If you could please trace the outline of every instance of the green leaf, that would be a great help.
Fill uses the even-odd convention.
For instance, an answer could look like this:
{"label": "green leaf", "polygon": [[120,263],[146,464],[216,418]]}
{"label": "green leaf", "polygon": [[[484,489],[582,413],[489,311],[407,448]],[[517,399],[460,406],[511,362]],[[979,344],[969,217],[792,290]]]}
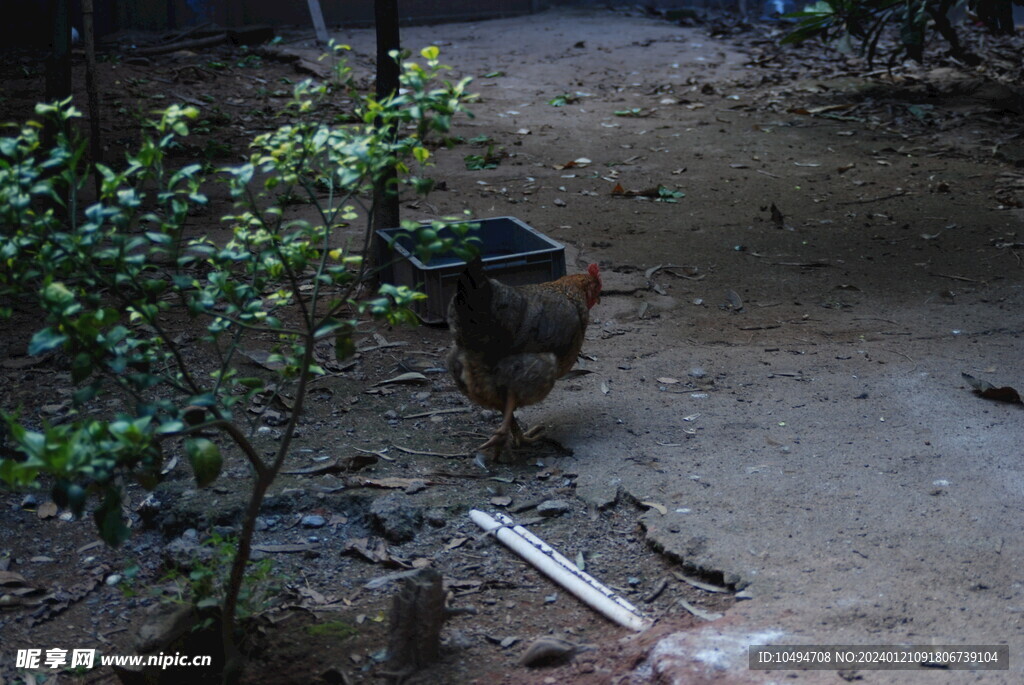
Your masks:
{"label": "green leaf", "polygon": [[42,298],[48,303],[60,306],[65,307],[75,301],[75,296],[64,283],[58,282],[49,283],[42,291]]}
{"label": "green leaf", "polygon": [[31,356],[36,356],[44,353],[61,346],[67,341],[67,336],[56,331],[52,328],[48,327],[35,333],[31,339],[28,348],[28,354]]}
{"label": "green leaf", "polygon": [[465,166],[467,170],[481,170],[497,168],[499,164],[482,155],[465,155],[464,160]]}
{"label": "green leaf", "polygon": [[94,513],[94,519],[99,530],[100,537],[111,546],[116,547],[128,539],[130,532],[123,519],[121,511],[121,497],[119,488],[111,486],[107,488],[104,499],[101,505]]}
{"label": "green leaf", "polygon": [[72,382],[77,385],[81,383],[91,375],[93,371],[92,359],[89,354],[84,352],[77,355],[72,361],[71,372]]}

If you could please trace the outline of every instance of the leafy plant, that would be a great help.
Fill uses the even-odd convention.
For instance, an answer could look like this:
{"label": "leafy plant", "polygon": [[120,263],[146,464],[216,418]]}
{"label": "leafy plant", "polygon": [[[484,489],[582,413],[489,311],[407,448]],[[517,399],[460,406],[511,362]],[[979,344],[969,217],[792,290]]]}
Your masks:
{"label": "leafy plant", "polygon": [[[161,580],[177,588],[177,593],[169,600],[178,603],[188,603],[196,607],[205,617],[193,628],[199,631],[212,625],[216,612],[224,602],[225,581],[228,576],[235,557],[236,541],[214,533],[200,544],[210,552],[193,562],[187,572],[174,568],[164,575]],[[271,560],[266,558],[256,562],[249,561],[239,593],[236,616],[242,621],[268,610],[284,587],[285,579],[275,574]],[[166,587],[153,588],[166,601]]]}
{"label": "leafy plant", "polygon": [[890,53],[890,64],[903,55],[920,62],[923,58],[925,46],[935,31],[947,41],[952,56],[970,65],[978,65],[982,59],[962,46],[957,31],[950,19],[950,14],[957,10],[968,10],[990,30],[997,33],[1013,33],[1012,4],[1024,4],[1021,0],[819,0],[800,11],[785,15],[798,20],[796,28],[784,38],[783,43],[796,43],[815,37],[826,39],[850,38],[859,44],[870,65],[877,55],[881,39],[890,28],[898,31],[898,44]]}
{"label": "leafy plant", "polygon": [[685,192],[673,190],[662,185],[659,185],[657,189],[658,196],[655,198],[655,202],[677,203],[679,199],[685,197]]}
{"label": "leafy plant", "polygon": [[[97,200],[83,207],[80,193],[88,178],[81,143],[70,131],[79,114],[69,101],[36,106],[37,117],[0,138],[0,304],[0,315],[10,316],[13,305],[40,307],[46,324],[29,341],[29,355],[63,352],[75,387],[72,413],[66,423],[30,425],[14,415],[3,416],[16,456],[0,458],[0,481],[17,486],[38,486],[41,475],[52,478],[54,500],[81,515],[93,496],[99,501],[92,514],[104,540],[117,545],[130,533],[122,518],[122,483],[129,478],[151,489],[160,480],[166,450],[184,449],[200,487],[218,478],[225,453],[242,455],[253,473],[253,484],[222,598],[223,636],[229,658],[228,679],[239,671],[233,632],[259,507],[289,453],[311,378],[323,372],[312,354],[317,342],[332,342],[339,360],[353,355],[355,326],[364,316],[395,323],[415,321],[408,306],[425,296],[404,286],[382,285],[375,297],[356,298],[367,270],[361,255],[340,244],[334,233],[358,220],[367,222],[361,253],[366,255],[373,209],[364,202],[375,182],[394,168],[413,190],[428,191],[431,182],[412,173],[431,164],[425,142],[431,133],[447,134],[453,116],[465,110],[467,80],[437,82],[442,70],[436,47],[422,50],[423,62],[403,61],[400,93],[381,99],[356,92],[343,61],[335,69],[343,83],[317,85],[308,80],[295,84],[280,127],[253,139],[249,161],[216,172],[228,187],[235,209],[223,219],[232,232],[228,241],[216,241],[189,228],[190,217],[205,210],[209,183],[198,163],[172,169],[167,160],[200,112],[174,104],[149,121],[138,150],[129,154],[123,167],[96,165],[101,182]],[[293,407],[272,450],[256,442],[256,422],[245,409],[257,392],[268,398],[288,393]],[[270,338],[275,342],[269,358],[277,370],[272,378],[241,375],[238,364],[244,345]],[[350,89],[356,123],[333,125],[319,112],[333,88]],[[434,228],[406,225],[422,253],[466,250],[455,237],[441,239]],[[280,197],[302,196],[315,210],[316,220],[286,218]],[[212,369],[190,348],[186,331],[200,330],[199,342],[214,360]],[[105,395],[121,408],[115,418],[98,419],[96,399]],[[56,133],[48,145],[41,132],[49,124]]]}
{"label": "leafy plant", "polygon": [[312,625],[306,627],[306,632],[315,636],[326,636],[336,640],[343,640],[359,634],[359,630],[348,624],[341,621],[331,621]]}
{"label": "leafy plant", "polygon": [[500,164],[501,160],[504,156],[501,150],[495,151],[495,145],[488,145],[486,153],[482,155],[476,154],[466,155],[464,158],[466,169],[471,171],[497,168]]}
{"label": "leafy plant", "polygon": [[574,103],[578,101],[578,97],[567,93],[559,94],[547,102],[548,104],[555,107],[562,107],[568,104]]}

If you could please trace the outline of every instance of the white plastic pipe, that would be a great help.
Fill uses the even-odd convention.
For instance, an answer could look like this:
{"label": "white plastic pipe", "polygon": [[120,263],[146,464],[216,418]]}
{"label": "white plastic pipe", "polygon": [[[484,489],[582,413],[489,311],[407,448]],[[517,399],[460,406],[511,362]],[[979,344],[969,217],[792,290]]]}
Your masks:
{"label": "white plastic pipe", "polygon": [[[497,521],[489,515],[478,510],[471,510],[469,514],[473,522],[489,533],[493,533],[499,540],[554,581],[592,608],[619,625],[638,631],[644,631],[650,624],[649,620],[639,615],[629,603],[616,596],[614,592],[577,568],[574,564],[524,529],[516,525],[540,545],[528,539],[512,528]],[[501,517],[511,522],[507,517]],[[550,550],[550,554],[543,549]]]}
{"label": "white plastic pipe", "polygon": [[582,570],[572,561],[565,557],[538,537],[522,526],[517,524],[507,515],[497,512],[493,517],[500,523],[511,528],[515,532],[574,574],[579,576],[586,583],[603,594],[609,599],[634,614],[641,615],[639,610],[620,595],[598,581],[589,574]]}

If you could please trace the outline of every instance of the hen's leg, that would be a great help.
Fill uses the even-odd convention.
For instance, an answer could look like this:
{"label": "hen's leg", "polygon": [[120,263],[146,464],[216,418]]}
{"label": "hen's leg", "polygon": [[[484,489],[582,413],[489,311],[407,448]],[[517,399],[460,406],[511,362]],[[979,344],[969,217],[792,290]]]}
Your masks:
{"label": "hen's leg", "polygon": [[493,447],[496,460],[500,456],[502,449],[509,445],[510,436],[520,431],[518,425],[515,421],[514,412],[516,405],[514,394],[510,392],[507,394],[503,419],[502,423],[489,440],[482,444],[478,449],[482,451]]}

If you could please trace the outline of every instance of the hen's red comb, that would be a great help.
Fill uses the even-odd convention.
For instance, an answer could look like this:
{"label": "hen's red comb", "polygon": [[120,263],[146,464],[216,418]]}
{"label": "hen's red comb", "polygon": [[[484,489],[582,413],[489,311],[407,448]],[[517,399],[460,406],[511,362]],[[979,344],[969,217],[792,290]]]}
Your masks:
{"label": "hen's red comb", "polygon": [[591,263],[588,268],[588,273],[592,276],[599,277],[599,268],[597,263]]}

